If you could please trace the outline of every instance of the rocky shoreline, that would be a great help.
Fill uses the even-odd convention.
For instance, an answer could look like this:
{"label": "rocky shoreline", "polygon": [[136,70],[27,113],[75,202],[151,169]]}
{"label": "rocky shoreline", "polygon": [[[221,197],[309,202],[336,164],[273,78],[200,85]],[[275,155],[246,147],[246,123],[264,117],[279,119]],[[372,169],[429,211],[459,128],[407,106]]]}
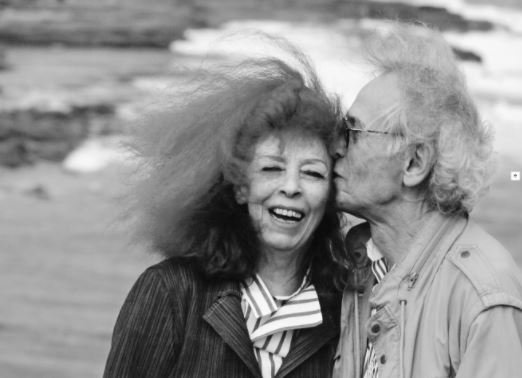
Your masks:
{"label": "rocky shoreline", "polygon": [[56,162],[61,162],[71,150],[77,147],[90,133],[94,128],[104,132],[109,132],[109,125],[114,119],[114,107],[110,105],[91,105],[89,106],[76,106],[65,112],[36,110],[38,109],[16,110],[0,112],[0,162],[5,166],[11,168],[34,163],[40,160]]}
{"label": "rocky shoreline", "polygon": [[[474,30],[490,30],[495,26],[486,21],[467,20],[442,8],[425,6],[418,7],[397,2],[311,0],[301,3],[289,0],[277,1],[241,0],[151,0],[144,4],[137,0],[95,0],[88,2],[77,0],[0,0],[0,47],[0,69],[9,70],[19,62],[9,61],[9,49],[18,46],[57,46],[90,48],[103,46],[111,48],[131,48],[142,47],[165,50],[171,41],[182,38],[185,29],[199,27],[216,27],[227,21],[242,19],[265,19],[324,22],[341,18],[348,19],[385,19],[416,20],[442,29],[463,32]],[[39,108],[11,108],[4,106],[0,110],[0,165],[15,167],[30,164],[39,160],[60,161],[84,139],[103,129],[99,124],[110,124],[117,121],[116,112],[122,96],[104,97],[102,104],[90,101],[69,106],[65,111],[46,110]],[[480,56],[470,51],[455,49],[455,53],[462,59],[480,61]],[[4,100],[9,89],[7,84],[0,84],[0,99]]]}
{"label": "rocky shoreline", "polygon": [[467,31],[492,29],[494,25],[487,21],[475,20],[468,20],[441,7],[427,6],[416,6],[399,2],[316,0],[309,0],[301,4],[290,0],[277,1],[243,0],[201,0],[197,1],[181,0],[151,0],[144,5],[136,0],[121,1],[109,0],[100,0],[90,3],[71,0],[1,0],[0,5],[0,44],[48,45],[57,44],[73,46],[149,47],[156,48],[167,47],[172,40],[182,38],[184,29],[191,27],[214,27],[226,21],[241,19],[265,19],[304,20],[308,19],[321,20],[336,18],[359,19],[389,19],[421,22],[444,30]]}

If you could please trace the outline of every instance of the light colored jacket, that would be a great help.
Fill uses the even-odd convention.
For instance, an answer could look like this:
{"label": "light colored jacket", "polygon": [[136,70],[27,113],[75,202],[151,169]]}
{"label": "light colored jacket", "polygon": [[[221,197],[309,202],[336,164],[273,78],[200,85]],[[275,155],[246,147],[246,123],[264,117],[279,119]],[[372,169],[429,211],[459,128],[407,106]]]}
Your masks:
{"label": "light colored jacket", "polygon": [[[341,337],[334,367],[334,378],[361,378],[362,366],[368,336],[373,343],[379,367],[379,378],[398,377],[428,378],[451,377],[465,378],[498,377],[509,378],[522,376],[522,276],[510,254],[492,237],[466,217],[450,217],[434,214],[423,227],[403,261],[396,265],[372,291],[373,281],[369,280],[362,292],[348,291],[344,292],[341,319]],[[348,238],[361,238],[361,231],[368,228],[363,226],[356,228],[348,234]],[[371,305],[379,310],[369,318]]]}

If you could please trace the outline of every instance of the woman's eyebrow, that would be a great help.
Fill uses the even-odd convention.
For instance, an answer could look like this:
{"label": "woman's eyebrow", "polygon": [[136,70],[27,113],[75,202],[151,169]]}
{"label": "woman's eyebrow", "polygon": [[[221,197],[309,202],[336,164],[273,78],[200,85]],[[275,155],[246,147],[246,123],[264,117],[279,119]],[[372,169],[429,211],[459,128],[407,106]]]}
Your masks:
{"label": "woman's eyebrow", "polygon": [[303,164],[311,164],[320,163],[326,166],[329,164],[325,161],[325,160],[317,158],[311,158],[303,160]]}
{"label": "woman's eyebrow", "polygon": [[279,162],[284,162],[285,160],[285,158],[279,155],[273,155],[267,154],[265,155],[259,155],[258,158],[264,158],[278,161]]}

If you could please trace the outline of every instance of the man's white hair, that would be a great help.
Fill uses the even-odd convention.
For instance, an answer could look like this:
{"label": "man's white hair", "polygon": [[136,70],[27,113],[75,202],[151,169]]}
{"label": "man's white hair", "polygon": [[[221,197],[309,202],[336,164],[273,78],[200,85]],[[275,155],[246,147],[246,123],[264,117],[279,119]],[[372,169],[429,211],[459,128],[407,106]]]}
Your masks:
{"label": "man's white hair", "polygon": [[376,69],[377,74],[394,74],[398,77],[401,95],[401,100],[397,107],[385,117],[384,127],[402,136],[403,145],[429,144],[434,148],[435,154],[431,173],[424,184],[426,188],[426,200],[431,208],[444,213],[469,213],[487,188],[491,176],[492,134],[489,127],[481,121],[475,105],[470,95],[464,78],[458,67],[453,51],[440,33],[424,26],[407,24],[391,23],[384,34],[375,32],[366,42],[366,58]]}

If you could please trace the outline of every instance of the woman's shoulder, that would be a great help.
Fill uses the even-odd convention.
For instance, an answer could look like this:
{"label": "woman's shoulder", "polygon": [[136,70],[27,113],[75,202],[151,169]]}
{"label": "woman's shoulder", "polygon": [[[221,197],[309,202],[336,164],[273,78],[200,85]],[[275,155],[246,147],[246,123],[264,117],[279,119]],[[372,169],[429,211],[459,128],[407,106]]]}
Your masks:
{"label": "woman's shoulder", "polygon": [[142,273],[141,278],[152,280],[158,280],[162,282],[166,289],[173,288],[180,289],[185,285],[189,285],[195,283],[200,282],[205,280],[200,271],[196,262],[190,259],[177,257],[170,257],[149,267]]}
{"label": "woman's shoulder", "polygon": [[193,258],[179,257],[170,257],[146,269],[138,280],[154,281],[163,287],[164,290],[168,291],[200,293],[205,292],[211,292],[230,289],[237,287],[237,281],[232,279],[210,277],[206,275],[197,260]]}
{"label": "woman's shoulder", "polygon": [[173,257],[162,261],[146,269],[141,275],[135,285],[140,291],[144,288],[149,288],[154,291],[155,295],[160,296],[170,302],[174,307],[178,308],[189,304],[203,308],[214,301],[220,294],[220,293],[239,290],[237,281],[231,280],[220,280],[207,277],[202,271],[196,261],[188,258]]}

